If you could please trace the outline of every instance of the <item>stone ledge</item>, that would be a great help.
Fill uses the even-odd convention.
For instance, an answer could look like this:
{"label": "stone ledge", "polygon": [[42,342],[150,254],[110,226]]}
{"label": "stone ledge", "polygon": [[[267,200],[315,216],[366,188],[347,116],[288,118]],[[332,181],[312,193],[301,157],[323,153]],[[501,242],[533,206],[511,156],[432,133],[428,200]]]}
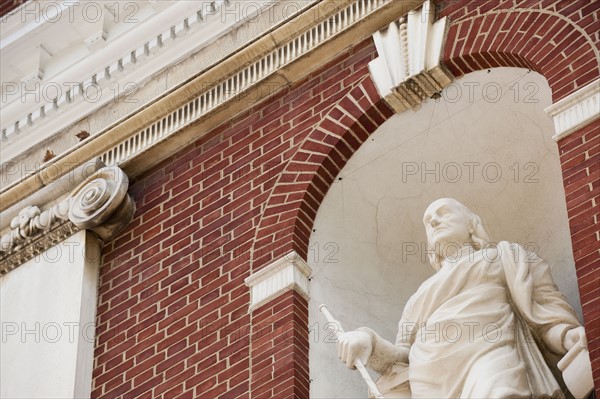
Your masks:
{"label": "stone ledge", "polygon": [[553,118],[555,129],[555,134],[552,138],[556,141],[563,139],[594,120],[599,118],[600,112],[600,79],[599,79],[585,86],[554,104],[544,110]]}
{"label": "stone ledge", "polygon": [[294,251],[291,252],[245,279],[245,283],[251,289],[250,311],[254,310],[284,292],[290,289],[294,289],[301,295],[308,300],[309,294],[308,279],[312,271],[303,259]]}

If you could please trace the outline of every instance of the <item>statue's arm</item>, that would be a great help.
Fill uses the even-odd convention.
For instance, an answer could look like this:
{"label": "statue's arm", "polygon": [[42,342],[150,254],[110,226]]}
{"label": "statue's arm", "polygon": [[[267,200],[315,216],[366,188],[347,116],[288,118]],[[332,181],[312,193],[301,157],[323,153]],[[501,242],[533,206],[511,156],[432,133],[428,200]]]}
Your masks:
{"label": "statue's arm", "polygon": [[547,324],[542,324],[540,331],[542,339],[552,351],[559,354],[563,354],[573,346],[570,341],[572,337],[581,335],[575,331],[583,329],[573,310],[557,287],[552,277],[549,264],[539,257],[533,271],[534,277],[534,307],[538,310],[537,314],[542,315],[549,315]]}
{"label": "statue's arm", "polygon": [[560,323],[546,329],[542,330],[540,337],[552,352],[559,354],[563,354],[567,352],[566,341],[566,337],[568,333],[576,328],[580,327],[579,325],[575,325],[571,323]]}
{"label": "statue's arm", "polygon": [[395,345],[381,337],[374,331],[367,327],[362,327],[356,330],[366,333],[371,337],[372,351],[367,364],[369,368],[370,368],[382,375],[388,374],[394,365],[401,363],[408,364],[408,357],[410,346],[408,345],[399,344]]}
{"label": "statue's arm", "polygon": [[572,345],[571,341],[580,336],[581,325],[573,310],[555,284],[552,277],[549,265],[535,253],[529,252],[519,245],[513,244],[511,248],[514,260],[508,268],[509,285],[511,289],[511,293],[522,315],[531,327],[536,331],[538,336],[553,353],[564,354]]}
{"label": "statue's arm", "polygon": [[382,375],[390,374],[393,371],[397,372],[399,367],[408,366],[409,353],[416,334],[416,327],[417,323],[413,322],[412,309],[413,298],[410,298],[403,311],[402,317],[398,324],[398,333],[396,339],[395,344],[381,337],[374,331],[367,327],[357,329],[371,336],[371,341],[372,351],[367,364],[372,369]]}
{"label": "statue's arm", "polygon": [[402,317],[399,323],[399,329],[395,345],[383,338],[373,330],[367,327],[361,327],[353,331],[347,332],[341,335],[338,339],[338,355],[342,361],[350,368],[354,368],[355,359],[360,359],[365,365],[383,376],[399,372],[399,371],[408,367],[408,361],[410,348],[416,334],[416,328],[405,328],[405,326],[416,327],[417,323],[407,321],[411,319],[412,297],[405,306]]}
{"label": "statue's arm", "polygon": [[[566,386],[575,397],[587,397],[594,387],[592,369],[588,351],[585,330],[581,325],[574,312],[554,283],[548,264],[534,254],[526,260],[533,260],[529,268],[529,272],[532,276],[533,284],[533,299],[529,310],[527,305],[522,307],[530,311],[529,321],[538,331],[538,335],[551,351],[562,356],[557,365],[562,374]],[[527,272],[521,263],[520,269],[517,273],[517,280],[526,281],[525,276]]]}

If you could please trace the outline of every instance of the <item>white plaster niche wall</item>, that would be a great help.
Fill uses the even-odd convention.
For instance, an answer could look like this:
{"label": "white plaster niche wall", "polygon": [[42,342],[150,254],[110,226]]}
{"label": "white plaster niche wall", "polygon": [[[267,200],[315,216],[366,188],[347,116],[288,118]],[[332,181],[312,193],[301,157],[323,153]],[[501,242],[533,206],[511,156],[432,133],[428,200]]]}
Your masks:
{"label": "white plaster niche wall", "polygon": [[358,372],[348,369],[338,360],[334,336],[325,328],[326,321],[317,308],[323,302],[347,330],[368,325],[389,341],[395,341],[397,325],[406,301],[424,280],[434,273],[425,256],[425,235],[422,219],[423,212],[433,200],[443,197],[455,197],[481,216],[494,241],[506,240],[519,243],[538,254],[550,264],[555,282],[581,318],[581,313],[557,145],[552,139],[554,129],[552,120],[543,110],[551,104],[551,91],[545,79],[537,73],[517,68],[499,68],[468,74],[444,89],[442,99],[428,101],[416,112],[408,111],[394,116],[380,127],[351,158],[330,189],[318,211],[310,241],[307,263],[313,270],[310,286],[311,296],[309,307],[311,398],[366,398],[366,387]]}

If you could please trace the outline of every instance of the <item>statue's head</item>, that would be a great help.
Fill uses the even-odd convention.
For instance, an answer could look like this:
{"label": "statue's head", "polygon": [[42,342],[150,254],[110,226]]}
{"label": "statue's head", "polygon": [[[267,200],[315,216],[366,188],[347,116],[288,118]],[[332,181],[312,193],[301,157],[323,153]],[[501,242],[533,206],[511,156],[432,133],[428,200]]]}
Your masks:
{"label": "statue's head", "polygon": [[435,201],[426,209],[423,219],[427,236],[430,262],[436,271],[441,267],[441,263],[450,245],[455,247],[470,246],[476,250],[480,250],[490,241],[489,236],[485,230],[482,223],[481,218],[460,202],[451,198],[443,198]]}

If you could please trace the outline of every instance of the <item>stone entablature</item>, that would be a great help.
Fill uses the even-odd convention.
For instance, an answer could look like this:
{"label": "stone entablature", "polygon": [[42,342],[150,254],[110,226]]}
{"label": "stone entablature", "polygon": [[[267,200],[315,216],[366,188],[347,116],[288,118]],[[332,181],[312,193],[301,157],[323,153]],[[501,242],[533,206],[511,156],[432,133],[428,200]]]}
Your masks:
{"label": "stone entablature", "polygon": [[[100,5],[90,1],[70,2],[52,7],[37,1],[29,1],[3,23],[4,40],[0,43],[3,53],[3,82],[2,138],[5,142],[2,151],[3,159],[7,160],[28,149],[32,139],[38,141],[50,137],[69,125],[112,102],[130,112],[140,107],[149,100],[147,91],[142,88],[152,80],[183,56],[190,55],[224,35],[250,15],[241,15],[239,4],[227,1],[230,11],[220,12],[227,3],[223,0],[193,3],[151,2]],[[94,10],[98,17],[90,20],[90,11]],[[23,57],[23,49],[27,49],[28,55]]]}
{"label": "stone entablature", "polygon": [[[127,5],[114,3],[104,5],[87,0],[80,2],[54,2],[50,4],[35,0],[30,0],[2,20],[2,38],[0,45],[4,56],[2,60],[3,71],[2,76],[3,103],[2,116],[2,138],[9,144],[23,139],[16,133],[35,132],[41,122],[46,123],[57,116],[58,112],[87,100],[98,108],[104,102],[96,93],[109,83],[114,86],[123,77],[125,70],[136,66],[136,48],[124,49],[124,41],[130,41],[138,45],[138,36],[147,36],[159,28],[156,20],[161,13],[173,14],[173,3],[143,1]],[[46,135],[54,133],[44,126]],[[139,62],[143,60],[138,51]],[[6,149],[1,152],[6,156]]]}
{"label": "stone entablature", "polygon": [[[147,14],[158,7],[152,18],[142,19],[134,28],[122,34],[110,33],[105,43],[77,62],[63,65],[64,57],[48,61],[56,63],[42,78],[35,81],[24,97],[19,89],[26,86],[18,77],[3,74],[3,92],[1,157],[3,190],[30,171],[44,167],[46,150],[57,156],[80,146],[82,141],[91,140],[182,84],[221,62],[299,12],[313,4],[316,0],[308,0],[290,8],[284,1],[259,0],[250,5],[240,0],[196,2],[151,2],[150,11],[140,7],[139,13]],[[36,9],[37,2],[31,2],[9,18],[6,24],[13,24],[24,11]],[[21,43],[20,51],[32,47],[29,36],[20,37],[12,46]],[[69,13],[76,13],[82,10],[63,10],[63,18],[50,25],[60,25],[68,20]],[[71,51],[77,55],[78,47],[72,46],[64,50],[67,54]],[[3,57],[3,69],[5,64],[12,57]],[[64,69],[57,75],[51,71]],[[67,24],[66,29],[73,29],[72,24]],[[79,7],[87,7],[83,1]],[[43,12],[45,7],[37,5]],[[12,173],[16,167],[19,173]]]}
{"label": "stone entablature", "polygon": [[10,230],[0,238],[0,275],[4,274],[70,236],[80,230],[88,229],[105,242],[126,226],[133,219],[135,204],[127,192],[129,181],[124,172],[116,166],[102,168],[94,173],[77,186],[67,197],[48,209],[41,211],[38,206],[26,206],[11,221]]}
{"label": "stone entablature", "polygon": [[106,128],[60,153],[38,168],[23,171],[23,166],[36,160],[26,159],[11,164],[11,174],[3,164],[4,189],[0,195],[0,200],[5,207],[11,206],[90,159],[99,157],[108,165],[118,165],[133,177],[200,137],[186,128],[193,125],[201,131],[209,131],[211,127],[217,126],[248,107],[303,78],[312,71],[327,63],[340,51],[353,45],[422,3],[420,0],[398,2],[390,0],[325,0],[305,10],[287,23],[270,32],[263,32],[259,39],[195,78],[120,123]]}

